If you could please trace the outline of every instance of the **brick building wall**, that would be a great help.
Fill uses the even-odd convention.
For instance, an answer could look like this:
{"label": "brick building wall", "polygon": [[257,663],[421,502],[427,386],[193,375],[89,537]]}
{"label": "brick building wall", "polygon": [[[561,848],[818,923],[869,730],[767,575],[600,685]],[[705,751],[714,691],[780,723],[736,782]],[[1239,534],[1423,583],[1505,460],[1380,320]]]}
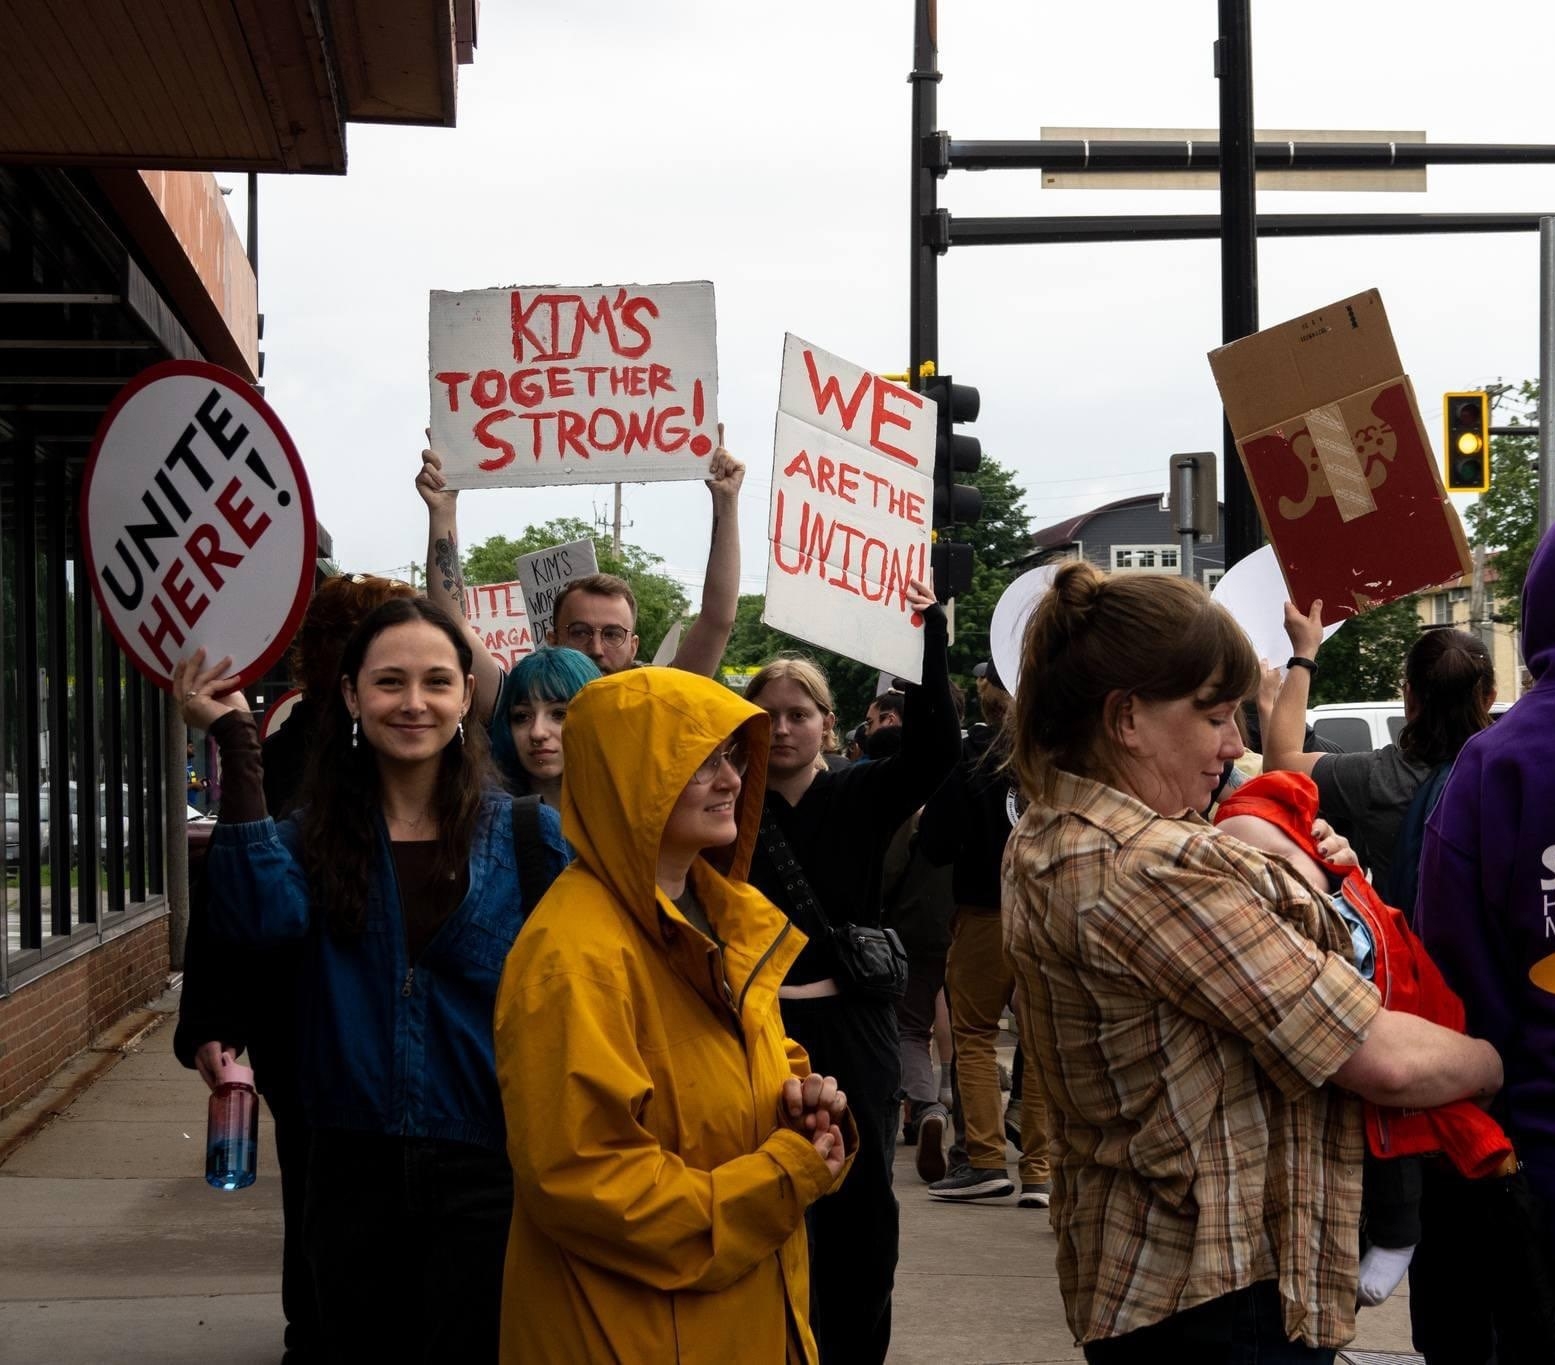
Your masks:
{"label": "brick building wall", "polygon": [[154,999],[165,989],[169,970],[169,916],[164,912],[26,984],[0,1000],[0,1117],[40,1087],[58,1067],[89,1046],[98,1035],[129,1011]]}

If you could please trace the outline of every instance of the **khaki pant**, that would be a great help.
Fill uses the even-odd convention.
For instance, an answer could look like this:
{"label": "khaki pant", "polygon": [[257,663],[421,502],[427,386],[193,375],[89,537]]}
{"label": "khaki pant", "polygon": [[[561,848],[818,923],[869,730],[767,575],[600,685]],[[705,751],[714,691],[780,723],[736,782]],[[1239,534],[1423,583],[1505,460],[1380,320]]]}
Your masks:
{"label": "khaki pant", "polygon": [[[999,1086],[996,1054],[1001,1014],[1016,994],[1016,977],[1004,954],[1000,913],[963,907],[957,910],[947,959],[946,982],[969,1164],[976,1169],[1006,1170],[1003,1104]],[[1023,1184],[1047,1182],[1050,1176],[1046,1147],[1047,1107],[1030,1048],[1023,1051],[1020,1178]]]}

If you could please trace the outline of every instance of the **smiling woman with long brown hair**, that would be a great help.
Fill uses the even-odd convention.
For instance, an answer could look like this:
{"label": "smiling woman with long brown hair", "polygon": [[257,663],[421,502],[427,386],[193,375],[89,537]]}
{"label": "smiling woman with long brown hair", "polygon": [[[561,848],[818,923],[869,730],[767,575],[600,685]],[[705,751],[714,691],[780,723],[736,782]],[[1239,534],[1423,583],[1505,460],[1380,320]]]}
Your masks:
{"label": "smiling woman with long brown hair", "polygon": [[305,1235],[328,1358],[335,1360],[490,1360],[496,1351],[501,1269],[511,1195],[490,1020],[502,962],[527,913],[566,860],[555,813],[540,809],[538,845],[516,849],[510,799],[489,781],[483,732],[464,723],[472,695],[471,650],[463,632],[425,599],[398,599],[369,613],[345,646],[299,813],[277,824],[265,811],[256,728],[222,661],[208,668],[202,652],[180,663],[174,682],[187,723],[209,731],[221,747],[226,779],[221,819],[210,846],[212,933],[252,946],[303,941],[300,1083],[313,1132]]}

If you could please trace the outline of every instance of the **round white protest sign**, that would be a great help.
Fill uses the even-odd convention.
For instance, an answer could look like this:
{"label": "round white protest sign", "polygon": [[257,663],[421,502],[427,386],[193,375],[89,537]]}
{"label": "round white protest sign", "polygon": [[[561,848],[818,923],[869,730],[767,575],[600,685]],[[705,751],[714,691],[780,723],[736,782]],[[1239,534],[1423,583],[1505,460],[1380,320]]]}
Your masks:
{"label": "round white protest sign", "polygon": [[[1212,597],[1232,615],[1248,636],[1258,656],[1281,666],[1290,653],[1290,644],[1284,628],[1284,604],[1290,594],[1271,544],[1266,544],[1230,568],[1213,588]],[[1325,640],[1340,628],[1342,620],[1324,628]]]}
{"label": "round white protest sign", "polygon": [[1013,696],[1016,692],[1019,682],[1022,641],[1028,619],[1043,595],[1048,591],[1059,566],[1050,564],[1034,569],[1014,580],[1001,596],[995,607],[990,624],[990,649],[1000,680]]}
{"label": "round white protest sign", "polygon": [[203,646],[211,663],[229,655],[241,686],[260,676],[281,656],[305,611],[313,580],[316,533],[311,495],[297,450],[278,418],[255,390],[231,372],[203,362],[173,361],[151,367],[120,390],[99,426],[84,478],[81,511],[85,556],[94,595],[115,639],[141,673],[166,691],[177,659]]}

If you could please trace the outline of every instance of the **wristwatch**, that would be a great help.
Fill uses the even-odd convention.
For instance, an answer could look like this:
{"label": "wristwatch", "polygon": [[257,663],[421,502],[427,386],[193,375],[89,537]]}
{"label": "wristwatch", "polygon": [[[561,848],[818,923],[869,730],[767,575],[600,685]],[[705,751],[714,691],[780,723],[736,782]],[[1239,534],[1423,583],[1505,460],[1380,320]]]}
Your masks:
{"label": "wristwatch", "polygon": [[1314,680],[1319,670],[1317,663],[1312,659],[1302,656],[1292,656],[1286,663],[1286,669],[1301,668],[1307,670]]}

